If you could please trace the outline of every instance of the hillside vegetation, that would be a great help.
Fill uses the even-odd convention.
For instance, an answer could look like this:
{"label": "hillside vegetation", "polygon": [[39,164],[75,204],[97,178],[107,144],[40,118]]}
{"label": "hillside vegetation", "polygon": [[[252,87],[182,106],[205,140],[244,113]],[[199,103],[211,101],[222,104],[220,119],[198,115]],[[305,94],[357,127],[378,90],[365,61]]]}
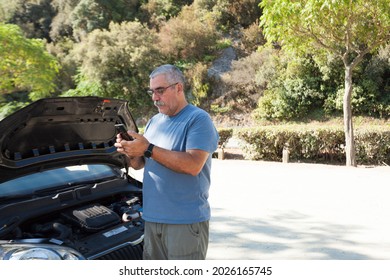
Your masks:
{"label": "hillside vegetation", "polygon": [[[273,1],[249,0],[130,0],[107,1],[102,0],[0,0],[0,119],[38,98],[54,96],[76,96],[93,95],[128,99],[140,127],[156,110],[146,92],[149,81],[148,75],[154,67],[166,63],[174,64],[181,68],[187,77],[187,90],[189,102],[209,112],[218,127],[229,127],[238,128],[280,124],[343,125],[343,115],[345,75],[343,62],[334,54],[322,52],[317,48],[285,48],[289,42],[270,36],[266,37],[263,30],[264,22],[272,20],[270,11],[264,18],[262,7]],[[353,87],[351,99],[352,112],[357,126],[377,124],[385,127],[390,116],[390,34],[373,52],[366,53],[360,63],[353,69]],[[366,1],[360,0],[355,3],[357,14],[367,8],[385,5],[376,24],[390,23],[390,9],[384,0]],[[310,7],[316,11],[322,9],[337,10],[338,4],[326,0],[306,2],[315,3],[318,7]],[[286,17],[282,9],[284,0],[278,0],[281,16],[280,20]],[[351,45],[361,46],[363,41],[358,38]],[[351,53],[349,59],[355,59]]]}

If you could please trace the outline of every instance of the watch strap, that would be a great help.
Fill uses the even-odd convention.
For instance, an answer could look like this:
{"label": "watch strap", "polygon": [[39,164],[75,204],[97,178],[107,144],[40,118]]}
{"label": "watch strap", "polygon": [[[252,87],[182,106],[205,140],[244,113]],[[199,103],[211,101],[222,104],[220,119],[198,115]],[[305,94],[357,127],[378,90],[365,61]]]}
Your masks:
{"label": "watch strap", "polygon": [[150,143],[147,149],[144,153],[144,155],[146,158],[150,158],[152,156],[152,152],[154,147],[154,144]]}

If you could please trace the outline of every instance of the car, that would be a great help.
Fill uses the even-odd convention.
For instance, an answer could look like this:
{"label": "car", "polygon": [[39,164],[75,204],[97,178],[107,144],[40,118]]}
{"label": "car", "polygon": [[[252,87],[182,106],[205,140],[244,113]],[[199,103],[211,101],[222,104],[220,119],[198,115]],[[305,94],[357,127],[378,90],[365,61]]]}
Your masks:
{"label": "car", "polygon": [[68,97],[44,98],[30,104],[0,121],[0,260],[115,260],[142,259],[143,250],[144,222],[142,218],[142,180],[131,177],[124,154],[118,153],[114,145],[117,133],[115,125],[122,124],[129,130],[138,131],[127,101],[111,98],[92,97]]}

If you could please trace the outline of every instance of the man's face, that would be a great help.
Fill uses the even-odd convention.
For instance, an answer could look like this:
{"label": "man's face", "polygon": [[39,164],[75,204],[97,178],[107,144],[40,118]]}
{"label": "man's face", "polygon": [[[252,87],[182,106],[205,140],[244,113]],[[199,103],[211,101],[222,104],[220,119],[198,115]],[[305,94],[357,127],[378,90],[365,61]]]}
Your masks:
{"label": "man's face", "polygon": [[160,113],[170,116],[176,115],[179,111],[179,99],[178,84],[169,84],[166,80],[164,75],[158,75],[150,80],[150,89],[154,91],[152,95],[152,99],[155,105],[158,109]]}

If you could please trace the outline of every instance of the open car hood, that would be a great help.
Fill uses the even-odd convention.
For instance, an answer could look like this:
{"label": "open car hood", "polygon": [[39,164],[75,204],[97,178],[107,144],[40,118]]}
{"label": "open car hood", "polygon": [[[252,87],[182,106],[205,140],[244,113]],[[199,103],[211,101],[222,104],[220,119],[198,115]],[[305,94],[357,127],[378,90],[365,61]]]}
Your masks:
{"label": "open car hood", "polygon": [[116,138],[115,124],[122,123],[130,130],[138,132],[137,127],[128,107],[127,101],[115,99],[109,99],[97,97],[63,97],[42,99],[35,102],[7,117],[0,122],[0,183],[25,174],[58,167],[90,163],[103,163],[115,165],[121,168],[125,166],[125,158],[117,152],[114,145]]}

